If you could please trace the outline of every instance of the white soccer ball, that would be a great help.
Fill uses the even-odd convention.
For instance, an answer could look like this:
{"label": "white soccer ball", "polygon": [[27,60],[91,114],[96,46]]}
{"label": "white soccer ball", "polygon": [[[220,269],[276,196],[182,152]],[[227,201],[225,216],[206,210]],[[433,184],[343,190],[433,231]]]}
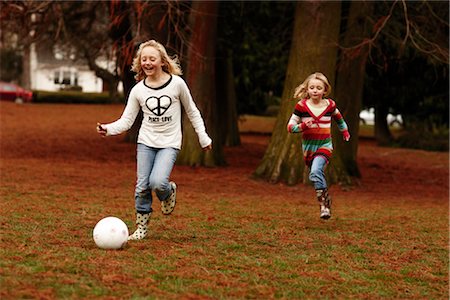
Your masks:
{"label": "white soccer ball", "polygon": [[96,224],[93,230],[93,238],[95,243],[99,248],[106,249],[119,249],[123,247],[127,242],[129,232],[127,227],[125,223],[119,218],[110,216],[102,219]]}

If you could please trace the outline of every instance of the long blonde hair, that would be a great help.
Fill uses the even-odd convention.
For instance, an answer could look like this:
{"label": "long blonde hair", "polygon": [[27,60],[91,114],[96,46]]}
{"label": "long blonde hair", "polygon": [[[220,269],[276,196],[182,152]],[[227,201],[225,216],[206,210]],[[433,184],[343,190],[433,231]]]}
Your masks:
{"label": "long blonde hair", "polygon": [[138,82],[146,77],[141,65],[141,56],[142,50],[146,47],[153,47],[159,51],[163,65],[163,71],[170,74],[178,75],[182,75],[182,71],[179,60],[177,55],[170,57],[167,52],[164,46],[160,43],[154,40],[150,40],[140,44],[136,54],[133,60],[132,65],[131,71],[135,72],[136,74],[134,77]]}
{"label": "long blonde hair", "polygon": [[323,82],[325,87],[325,91],[324,96],[328,96],[331,92],[331,86],[328,81],[327,77],[323,74],[319,72],[315,72],[307,77],[304,81],[304,82],[299,85],[295,90],[294,94],[294,98],[296,99],[301,98],[299,99],[309,98],[309,96],[307,92],[308,85],[310,80],[315,79],[317,79]]}

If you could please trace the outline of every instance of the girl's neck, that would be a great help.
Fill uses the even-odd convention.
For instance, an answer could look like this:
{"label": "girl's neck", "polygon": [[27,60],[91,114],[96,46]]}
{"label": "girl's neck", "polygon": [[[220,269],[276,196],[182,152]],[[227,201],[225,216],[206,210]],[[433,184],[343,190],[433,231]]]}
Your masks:
{"label": "girl's neck", "polygon": [[170,74],[169,74],[162,71],[153,75],[147,76],[145,80],[146,84],[152,87],[157,87],[161,85],[167,81],[170,77]]}
{"label": "girl's neck", "polygon": [[314,98],[310,98],[308,99],[311,104],[314,105],[320,105],[324,103],[326,101],[322,98],[320,98],[312,99]]}

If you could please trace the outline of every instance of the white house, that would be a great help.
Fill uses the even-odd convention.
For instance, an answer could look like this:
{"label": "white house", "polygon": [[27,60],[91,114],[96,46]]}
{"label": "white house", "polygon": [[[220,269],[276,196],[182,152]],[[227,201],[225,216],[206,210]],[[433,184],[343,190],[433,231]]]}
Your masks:
{"label": "white house", "polygon": [[[34,90],[56,91],[69,89],[78,90],[84,92],[101,92],[105,90],[103,80],[95,75],[94,71],[90,70],[87,64],[80,60],[76,59],[77,55],[74,53],[68,53],[62,49],[55,45],[40,45],[32,44],[30,48],[30,88]],[[104,60],[97,63],[104,68],[112,69],[115,63]]]}

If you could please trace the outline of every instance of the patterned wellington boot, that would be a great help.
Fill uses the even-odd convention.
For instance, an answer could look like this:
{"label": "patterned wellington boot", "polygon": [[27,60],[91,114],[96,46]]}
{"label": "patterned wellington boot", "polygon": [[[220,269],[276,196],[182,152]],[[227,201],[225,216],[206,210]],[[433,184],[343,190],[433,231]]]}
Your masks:
{"label": "patterned wellington boot", "polygon": [[147,236],[148,230],[148,224],[150,219],[151,213],[144,214],[138,213],[136,213],[136,222],[137,228],[134,233],[129,236],[127,240],[139,240],[143,239]]}
{"label": "patterned wellington boot", "polygon": [[172,188],[172,192],[170,196],[164,201],[161,201],[161,210],[164,215],[168,215],[172,213],[175,207],[176,203],[176,196],[177,186],[174,182],[170,182],[170,184]]}
{"label": "patterned wellington boot", "polygon": [[331,216],[331,198],[328,193],[328,189],[318,189],[320,190],[316,190],[317,199],[320,205],[320,218],[325,219],[329,219]]}

